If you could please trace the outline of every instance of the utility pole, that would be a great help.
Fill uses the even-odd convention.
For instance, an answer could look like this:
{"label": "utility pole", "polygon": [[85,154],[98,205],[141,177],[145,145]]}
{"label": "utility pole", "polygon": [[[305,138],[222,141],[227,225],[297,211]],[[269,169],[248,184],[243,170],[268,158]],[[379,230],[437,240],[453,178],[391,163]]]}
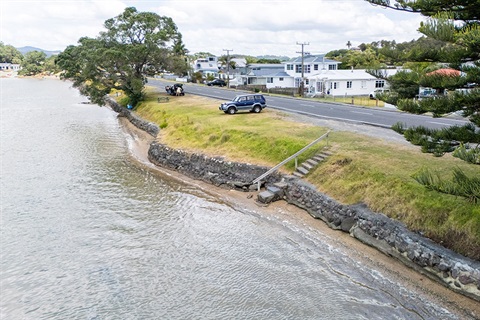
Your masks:
{"label": "utility pole", "polygon": [[309,45],[309,43],[301,43],[297,42],[297,45],[301,45],[301,52],[297,52],[297,53],[301,53],[301,77],[300,90],[300,94],[303,98],[304,96],[304,55],[309,53],[304,51],[304,46]]}
{"label": "utility pole", "polygon": [[227,52],[227,85],[228,89],[230,87],[229,82],[229,69],[230,65],[229,52],[234,50],[232,49],[224,49],[222,50]]}

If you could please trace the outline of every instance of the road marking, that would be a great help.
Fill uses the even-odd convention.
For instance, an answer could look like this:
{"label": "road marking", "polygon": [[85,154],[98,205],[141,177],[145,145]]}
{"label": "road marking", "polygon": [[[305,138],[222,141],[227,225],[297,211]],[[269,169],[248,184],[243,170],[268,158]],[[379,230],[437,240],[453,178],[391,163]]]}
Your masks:
{"label": "road marking", "polygon": [[305,104],[301,104],[301,106],[308,107],[316,107],[313,105]]}
{"label": "road marking", "polygon": [[439,122],[429,121],[429,123],[436,124],[444,125],[448,126],[452,125],[451,124]]}
{"label": "road marking", "polygon": [[373,113],[363,112],[355,111],[351,111],[352,113],[363,114],[369,115],[373,115]]}
{"label": "road marking", "polygon": [[308,115],[323,119],[327,119],[341,121],[359,124],[370,125],[384,128],[389,129],[391,129],[391,126],[373,122],[359,121],[356,120],[337,117],[332,117],[308,112],[300,111],[293,111],[290,109],[284,108],[277,106],[270,105],[269,107],[273,109],[283,110],[287,112],[295,113],[309,116]]}

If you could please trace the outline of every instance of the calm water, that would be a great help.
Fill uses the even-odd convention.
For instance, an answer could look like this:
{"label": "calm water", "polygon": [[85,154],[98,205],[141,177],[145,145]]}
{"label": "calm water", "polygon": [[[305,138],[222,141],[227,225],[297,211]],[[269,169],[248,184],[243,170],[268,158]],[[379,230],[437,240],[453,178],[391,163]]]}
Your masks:
{"label": "calm water", "polygon": [[276,217],[241,209],[219,201],[206,192],[159,175],[131,160],[128,139],[111,109],[80,103],[85,100],[67,83],[55,80],[1,79],[1,289],[0,319],[457,319],[455,315],[443,307],[387,277],[374,267],[355,261],[319,232]]}

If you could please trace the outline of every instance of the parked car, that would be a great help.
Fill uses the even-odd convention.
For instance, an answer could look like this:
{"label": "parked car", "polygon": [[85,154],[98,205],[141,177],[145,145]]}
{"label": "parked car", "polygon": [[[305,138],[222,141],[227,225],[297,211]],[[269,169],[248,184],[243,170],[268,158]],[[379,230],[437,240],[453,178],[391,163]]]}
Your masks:
{"label": "parked car", "polygon": [[219,109],[224,112],[228,114],[234,114],[238,111],[242,111],[246,110],[246,111],[258,113],[262,111],[263,109],[267,107],[266,100],[264,96],[260,94],[248,94],[244,95],[238,95],[231,101],[225,102],[220,105]]}
{"label": "parked car", "polygon": [[174,96],[183,96],[185,95],[183,87],[183,84],[179,83],[177,83],[172,86],[166,86],[165,89],[168,94]]}
{"label": "parked car", "polygon": [[215,79],[206,83],[208,84],[206,85],[211,86],[218,86],[222,87],[227,85],[227,84],[224,80],[220,79]]}
{"label": "parked car", "polygon": [[370,93],[369,96],[370,99],[375,99],[377,98],[377,94],[388,93],[389,91],[389,89],[376,89],[376,90]]}

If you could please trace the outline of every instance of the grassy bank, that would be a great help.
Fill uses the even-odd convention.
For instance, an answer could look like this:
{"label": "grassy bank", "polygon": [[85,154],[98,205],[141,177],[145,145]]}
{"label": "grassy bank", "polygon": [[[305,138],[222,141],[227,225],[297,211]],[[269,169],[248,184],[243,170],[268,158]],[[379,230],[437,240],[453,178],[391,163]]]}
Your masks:
{"label": "grassy bank", "polygon": [[[416,182],[411,176],[421,169],[427,167],[448,177],[452,168],[459,167],[468,174],[478,176],[479,168],[447,155],[441,158],[421,153],[419,149],[392,143],[355,133],[335,131],[331,133],[328,140],[306,154],[299,161],[306,159],[321,148],[328,147],[332,153],[331,157],[312,171],[306,179],[321,191],[346,204],[364,202],[372,209],[404,222],[408,227],[464,255],[480,260],[480,206],[470,203],[463,198],[451,196],[428,190]],[[150,91],[147,99],[135,110],[141,117],[157,123],[162,128],[160,136],[162,142],[176,148],[218,156],[222,156],[234,161],[272,166],[294,153],[325,132],[329,129],[295,121],[287,115],[267,108],[260,114],[242,113],[230,116],[218,110],[219,101],[196,96],[170,97],[169,102],[157,103],[157,97],[165,94]],[[284,167],[282,171],[291,173],[295,167],[293,161]]]}

